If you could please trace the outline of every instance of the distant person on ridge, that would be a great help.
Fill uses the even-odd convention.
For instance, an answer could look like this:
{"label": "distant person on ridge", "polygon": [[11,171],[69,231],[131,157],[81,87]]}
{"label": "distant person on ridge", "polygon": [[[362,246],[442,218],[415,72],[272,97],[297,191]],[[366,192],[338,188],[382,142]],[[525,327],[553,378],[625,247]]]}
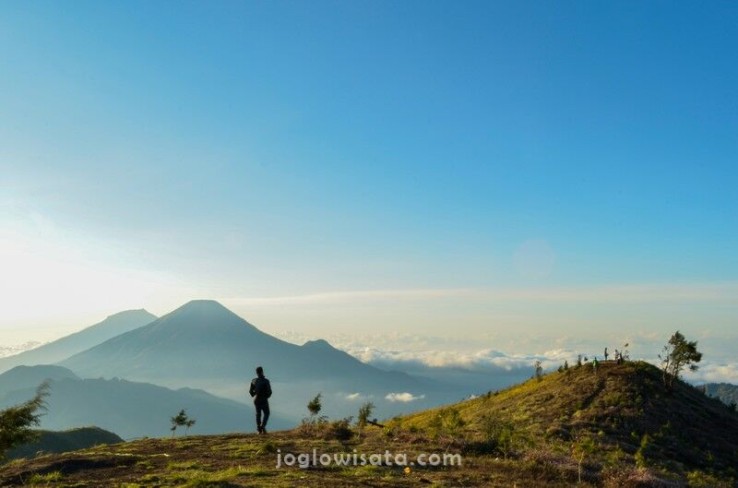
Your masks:
{"label": "distant person on ridge", "polygon": [[251,381],[249,393],[253,399],[256,411],[256,419],[257,429],[259,434],[266,434],[266,426],[270,413],[268,400],[271,396],[272,392],[269,380],[264,375],[263,368],[260,366],[256,368],[257,377]]}

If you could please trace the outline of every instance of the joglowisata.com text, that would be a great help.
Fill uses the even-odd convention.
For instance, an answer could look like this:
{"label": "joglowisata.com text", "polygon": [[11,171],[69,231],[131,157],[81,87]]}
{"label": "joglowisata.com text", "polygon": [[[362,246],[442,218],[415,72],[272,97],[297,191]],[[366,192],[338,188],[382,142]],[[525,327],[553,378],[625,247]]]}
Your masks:
{"label": "joglowisata.com text", "polygon": [[276,468],[291,467],[297,467],[303,469],[314,467],[343,466],[397,466],[408,467],[412,466],[425,467],[452,466],[462,466],[464,460],[460,454],[448,453],[419,453],[411,456],[403,452],[394,453],[387,450],[383,453],[361,453],[354,449],[352,452],[326,453],[321,453],[315,448],[312,452],[294,453],[283,453],[278,448]]}

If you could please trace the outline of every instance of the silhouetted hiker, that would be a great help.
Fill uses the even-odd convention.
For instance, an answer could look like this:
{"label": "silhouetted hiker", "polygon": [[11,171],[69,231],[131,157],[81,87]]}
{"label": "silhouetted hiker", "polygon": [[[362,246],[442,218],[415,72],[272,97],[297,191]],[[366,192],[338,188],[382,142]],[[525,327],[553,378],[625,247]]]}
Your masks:
{"label": "silhouetted hiker", "polygon": [[606,361],[608,360],[609,352],[608,354],[608,349],[609,348],[605,347],[604,352],[604,360]]}
{"label": "silhouetted hiker", "polygon": [[256,411],[256,419],[257,429],[259,434],[266,434],[266,426],[270,413],[268,400],[271,396],[272,392],[269,380],[264,375],[263,368],[260,366],[256,368],[257,377],[251,381],[249,393],[253,399]]}
{"label": "silhouetted hiker", "polygon": [[592,364],[594,373],[597,374],[597,370],[599,362],[598,363],[597,356],[596,358],[595,356]]}

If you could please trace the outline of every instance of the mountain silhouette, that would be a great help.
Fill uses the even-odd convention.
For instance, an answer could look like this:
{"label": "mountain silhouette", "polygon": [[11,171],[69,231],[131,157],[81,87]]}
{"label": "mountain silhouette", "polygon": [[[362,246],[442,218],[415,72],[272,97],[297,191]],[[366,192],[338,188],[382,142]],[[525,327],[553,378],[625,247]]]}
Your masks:
{"label": "mountain silhouette", "polygon": [[389,373],[363,363],[346,353],[336,349],[323,340],[309,342],[300,346],[283,341],[261,331],[217,302],[206,300],[195,300],[147,325],[108,340],[58,363],[82,376],[117,376],[142,381],[177,379],[202,380],[236,379],[242,381],[251,379],[255,366],[264,365],[268,375],[280,377],[279,381],[294,379],[319,379],[353,378],[358,374],[393,383],[398,379],[405,381],[411,377],[400,373]]}
{"label": "mountain silhouette", "polygon": [[[188,416],[197,420],[190,433],[208,434],[253,431],[253,409],[244,404],[215,396],[201,390],[186,388],[175,390],[155,385],[118,379],[81,379],[67,369],[56,366],[20,366],[0,375],[0,409],[19,404],[32,397],[38,385],[45,380],[49,380],[49,395],[46,400],[47,408],[41,418],[41,428],[58,431],[92,425],[114,432],[124,438],[171,435],[169,419],[181,409],[186,409]],[[269,422],[276,428],[283,428],[292,424],[275,414]]]}
{"label": "mountain silhouette", "polygon": [[158,317],[142,309],[136,310],[124,311],[110,316],[101,322],[77,332],[36,348],[5,358],[0,358],[0,372],[6,371],[18,365],[27,365],[50,364],[60,361],[118,335],[148,324]]}
{"label": "mountain silhouette", "polygon": [[[419,397],[436,386],[430,381],[413,377],[404,373],[385,371],[366,364],[322,340],[312,341],[300,346],[283,341],[261,331],[217,302],[209,300],[194,300],[149,324],[115,337],[58,363],[83,377],[118,377],[176,388],[187,386],[202,388],[213,393],[242,401],[248,400],[247,390],[256,366],[263,365],[274,387],[276,410],[287,408],[294,419],[299,418],[306,402],[319,391],[336,394],[360,391],[374,394],[381,399],[390,392],[411,392]],[[337,397],[335,404],[341,403]]]}

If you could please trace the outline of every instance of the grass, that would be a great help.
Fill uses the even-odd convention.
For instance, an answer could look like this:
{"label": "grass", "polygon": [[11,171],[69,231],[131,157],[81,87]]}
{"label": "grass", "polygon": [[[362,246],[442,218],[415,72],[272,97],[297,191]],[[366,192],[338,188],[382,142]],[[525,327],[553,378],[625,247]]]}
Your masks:
{"label": "grass", "polygon": [[[602,362],[597,375],[587,365],[560,373],[553,373],[498,392],[490,392],[472,400],[388,420],[385,428],[367,427],[360,438],[335,429],[329,422],[319,429],[278,432],[266,436],[246,435],[199,436],[142,440],[5,464],[0,470],[0,485],[73,486],[260,486],[281,487],[304,486],[372,486],[376,487],[445,486],[599,486],[603,487],[677,485],[725,487],[736,486],[738,417],[722,404],[681,383],[670,393],[661,384],[659,370],[641,363],[614,364]],[[462,455],[463,466],[426,466],[364,461],[364,465],[299,467],[299,463],[277,467],[278,459],[290,454],[313,453],[363,455],[383,453],[404,453],[410,463],[423,453]]]}
{"label": "grass", "polygon": [[28,481],[29,484],[33,486],[44,485],[48,485],[54,482],[59,482],[64,477],[60,471],[54,471],[49,473],[44,474],[40,474],[36,473],[32,475]]}

